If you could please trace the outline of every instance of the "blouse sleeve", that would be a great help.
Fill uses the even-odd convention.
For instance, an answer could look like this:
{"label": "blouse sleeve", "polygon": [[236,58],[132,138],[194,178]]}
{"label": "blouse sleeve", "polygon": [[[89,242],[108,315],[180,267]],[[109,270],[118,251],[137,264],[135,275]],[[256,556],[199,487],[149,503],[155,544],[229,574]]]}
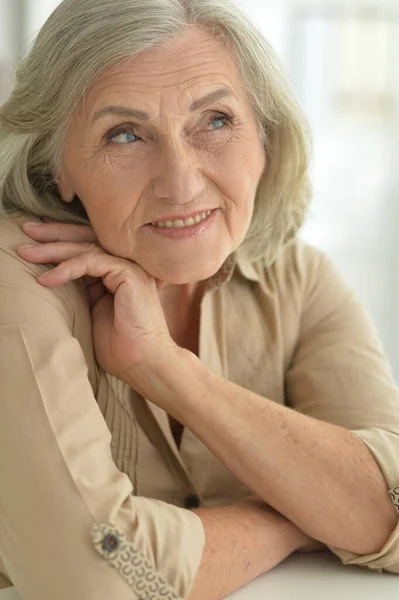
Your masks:
{"label": "blouse sleeve", "polygon": [[111,435],[93,394],[84,353],[71,328],[73,318],[60,295],[60,288],[44,288],[35,280],[44,267],[26,263],[0,248],[0,555],[8,576],[24,600],[116,599],[127,600],[150,598],[155,600],[187,598],[201,560],[205,539],[202,521],[195,513],[157,500],[134,496],[131,480],[114,465],[110,450]]}
{"label": "blouse sleeve", "polygon": [[399,392],[379,337],[368,313],[356,294],[328,257],[320,251],[314,251],[313,255],[320,257],[308,269],[305,251],[298,259],[297,271],[307,271],[312,274],[307,277],[306,290],[304,295],[299,340],[286,376],[287,404],[301,413],[351,430],[366,445],[373,455],[386,479],[387,493],[398,512],[398,524],[380,552],[369,555],[360,555],[334,547],[329,549],[340,558],[343,564],[359,565],[380,572],[385,571],[399,574]]}

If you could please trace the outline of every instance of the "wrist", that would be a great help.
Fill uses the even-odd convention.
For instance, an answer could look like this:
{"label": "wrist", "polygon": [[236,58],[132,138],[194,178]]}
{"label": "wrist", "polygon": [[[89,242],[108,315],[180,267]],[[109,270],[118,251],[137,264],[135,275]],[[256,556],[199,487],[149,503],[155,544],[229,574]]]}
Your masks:
{"label": "wrist", "polygon": [[[259,523],[263,522],[266,528],[269,528],[272,523],[279,531],[281,538],[281,543],[285,545],[285,549],[288,555],[301,549],[309,542],[309,538],[297,526],[284,516],[257,496],[253,495],[245,498],[234,503],[235,506],[240,507],[244,513],[252,514],[254,519],[259,520]],[[268,544],[268,540],[264,541]]]}
{"label": "wrist", "polygon": [[291,552],[309,552],[322,551],[328,549],[326,545],[312,538],[304,532],[280,513],[268,505],[259,497],[255,495],[251,495],[237,502],[236,504],[251,506],[254,511],[262,509],[274,514],[276,519],[281,523],[282,528],[286,530],[286,535],[291,548]]}
{"label": "wrist", "polygon": [[177,412],[179,403],[189,396],[192,383],[195,378],[195,369],[200,361],[193,353],[176,345],[176,347],[170,348],[165,352],[159,353],[150,360],[136,365],[127,371],[124,377],[124,381],[144,397],[163,409],[179,421],[181,416]]}

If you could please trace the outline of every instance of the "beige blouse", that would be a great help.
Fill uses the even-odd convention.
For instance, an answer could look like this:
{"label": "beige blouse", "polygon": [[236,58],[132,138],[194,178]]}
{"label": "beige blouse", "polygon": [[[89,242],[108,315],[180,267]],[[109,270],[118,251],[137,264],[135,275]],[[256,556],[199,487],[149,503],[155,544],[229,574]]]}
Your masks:
{"label": "beige blouse", "polygon": [[[201,519],[189,509],[198,506],[213,507],[253,494],[186,427],[178,450],[166,413],[100,367],[93,354],[90,310],[86,289],[81,280],[50,288],[40,286],[36,277],[49,267],[26,262],[17,255],[17,246],[30,241],[19,226],[30,218],[20,212],[0,219],[0,572],[4,575],[1,587],[15,586],[24,600],[119,599],[180,599],[188,597],[206,541]],[[298,239],[282,248],[273,266],[267,268],[261,259],[251,264],[239,251],[230,255],[217,273],[208,280],[201,306],[199,357],[214,373],[273,401],[353,431],[373,453],[386,479],[387,492],[398,511],[398,525],[380,553],[364,556],[331,547],[343,563],[399,574],[399,393],[377,334],[358,297],[324,253]]]}

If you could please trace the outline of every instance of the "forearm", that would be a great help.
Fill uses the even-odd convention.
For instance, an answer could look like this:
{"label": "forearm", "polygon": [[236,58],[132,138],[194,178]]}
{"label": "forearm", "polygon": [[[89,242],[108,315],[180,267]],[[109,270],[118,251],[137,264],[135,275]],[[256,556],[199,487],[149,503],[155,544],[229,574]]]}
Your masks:
{"label": "forearm", "polygon": [[351,432],[341,427],[311,418],[254,393],[215,375],[191,353],[183,352],[178,360],[172,361],[155,376],[146,378],[146,397],[162,407],[190,429],[224,465],[269,505],[273,507],[308,535],[328,545],[361,554],[379,552],[397,524],[397,514],[390,500],[384,477],[368,448]]}
{"label": "forearm", "polygon": [[271,569],[301,547],[306,536],[284,517],[266,505],[264,507],[246,504],[234,504],[226,506],[207,508],[200,508],[193,510],[201,519],[205,528],[206,542],[201,563],[196,575],[188,600],[219,600]]}
{"label": "forearm", "polygon": [[310,536],[328,545],[361,554],[371,554],[380,551],[397,525],[397,513],[390,499],[384,476],[370,451],[354,434],[344,428],[306,416],[219,378],[211,376],[213,382],[210,390],[195,407],[185,410],[183,421],[217,458],[255,493]]}

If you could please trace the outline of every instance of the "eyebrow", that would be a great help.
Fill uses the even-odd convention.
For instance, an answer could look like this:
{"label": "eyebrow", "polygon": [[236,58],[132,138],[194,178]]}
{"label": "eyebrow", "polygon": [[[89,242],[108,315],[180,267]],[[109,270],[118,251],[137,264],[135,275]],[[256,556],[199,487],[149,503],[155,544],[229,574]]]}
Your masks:
{"label": "eyebrow", "polygon": [[[119,116],[134,118],[143,121],[147,121],[151,118],[148,112],[137,109],[114,105],[110,105],[102,108],[93,115],[92,123],[93,123],[106,114],[111,114]],[[221,98],[234,95],[230,89],[226,87],[221,87],[209,93],[203,97],[194,101],[189,107],[190,112],[193,112],[208,104]]]}

